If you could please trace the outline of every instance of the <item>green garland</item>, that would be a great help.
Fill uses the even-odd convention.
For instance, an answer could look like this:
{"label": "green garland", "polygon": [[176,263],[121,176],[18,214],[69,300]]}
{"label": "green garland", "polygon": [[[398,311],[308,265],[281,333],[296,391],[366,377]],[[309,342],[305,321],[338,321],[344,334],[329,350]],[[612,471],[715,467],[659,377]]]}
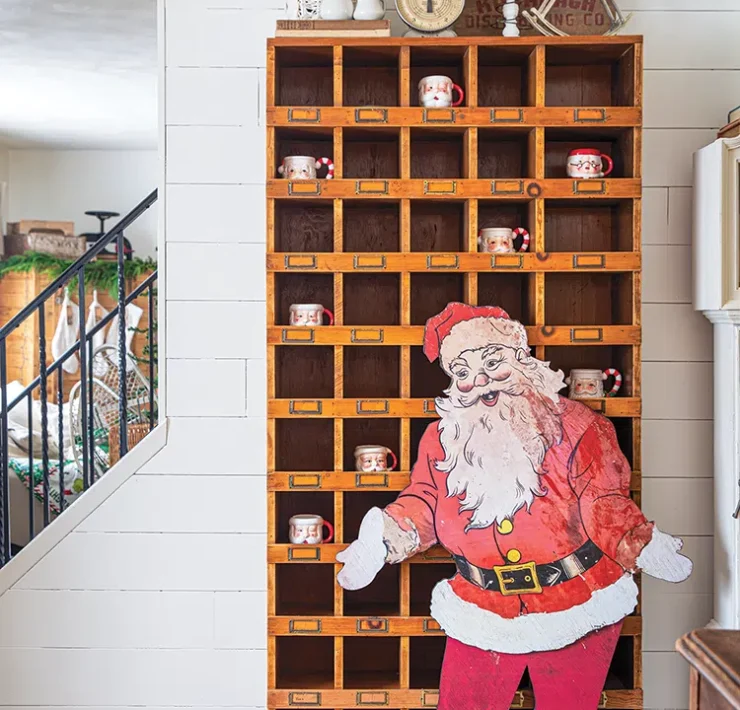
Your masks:
{"label": "green garland", "polygon": [[[27,273],[32,271],[49,276],[53,280],[59,276],[75,262],[68,260],[37,252],[29,251],[19,255],[12,256],[5,260],[0,262],[0,280],[8,273]],[[88,287],[102,291],[107,291],[115,298],[117,291],[117,261],[97,260],[86,265],[84,270],[85,282]],[[135,280],[157,269],[156,260],[135,258],[124,262],[124,272],[126,277]],[[77,277],[69,281],[69,287],[73,289],[77,287]]]}

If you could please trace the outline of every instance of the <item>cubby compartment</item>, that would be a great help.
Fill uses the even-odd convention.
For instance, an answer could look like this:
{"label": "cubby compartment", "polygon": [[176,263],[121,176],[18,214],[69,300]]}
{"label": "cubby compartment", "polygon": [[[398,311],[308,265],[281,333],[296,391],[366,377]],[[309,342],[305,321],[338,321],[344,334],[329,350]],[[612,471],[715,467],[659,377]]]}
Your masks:
{"label": "cubby compartment", "polygon": [[320,616],[333,614],[334,571],[333,565],[292,563],[276,565],[275,588],[275,607],[277,616]]}
{"label": "cubby compartment", "polygon": [[[535,204],[529,201],[482,200],[478,201],[478,230],[486,228],[503,228],[514,229],[521,227],[529,231],[531,240],[529,249],[533,251],[536,234],[536,226],[532,211]],[[521,245],[521,239],[517,238],[514,245],[518,249]]]}
{"label": "cubby compartment", "polygon": [[370,419],[356,418],[348,418],[343,420],[343,467],[345,471],[355,471],[354,451],[357,446],[366,445],[378,445],[388,447],[400,459],[400,420],[387,418]]}
{"label": "cubby compartment", "polygon": [[410,688],[439,688],[442,662],[443,660],[446,640],[445,635],[441,634],[437,636],[423,637],[412,637],[409,642],[410,646],[409,650]]}
{"label": "cubby compartment", "polygon": [[388,128],[345,128],[343,132],[343,178],[388,179],[394,179],[400,177],[400,157],[399,134],[398,129]]}
{"label": "cubby compartment", "polygon": [[400,303],[400,278],[398,274],[377,273],[345,274],[344,279],[344,325],[398,325],[400,321],[399,317]]}
{"label": "cubby compartment", "polygon": [[[325,157],[333,161],[334,157],[333,133],[331,128],[318,127],[314,128],[275,128],[275,153],[276,163],[274,167],[274,174],[269,177],[281,178],[277,168],[282,165],[284,158],[291,156],[307,156],[317,159]],[[327,173],[327,168],[323,166],[318,169],[318,179],[324,179]]]}
{"label": "cubby compartment", "polygon": [[424,433],[430,424],[436,424],[439,420],[436,418],[415,418],[410,420],[410,452],[411,460],[410,464],[412,469],[416,462],[419,446]]}
{"label": "cubby compartment", "polygon": [[400,248],[400,203],[362,200],[352,201],[344,201],[343,207],[344,235],[344,252],[398,252]]}
{"label": "cubby compartment", "polygon": [[275,638],[276,670],[276,688],[302,689],[332,688],[334,680],[334,639],[330,636],[284,636]]}
{"label": "cubby compartment", "polygon": [[[632,387],[633,383],[633,362],[631,346],[615,346],[582,345],[578,346],[554,346],[545,348],[545,360],[550,362],[552,369],[563,371],[565,377],[569,376],[570,371],[574,369],[591,369],[604,370],[608,368],[615,368],[623,375],[623,380],[618,396],[633,397]],[[605,385],[606,392],[611,386],[613,381],[609,380]],[[568,394],[567,388],[562,391],[563,396]]]}
{"label": "cubby compartment", "polygon": [[370,106],[391,107],[399,105],[399,47],[352,47],[348,46],[343,48],[343,105],[365,107]]}
{"label": "cubby compartment", "polygon": [[398,398],[400,394],[400,348],[391,346],[358,346],[344,348],[344,398]]}
{"label": "cubby compartment", "polygon": [[478,178],[483,179],[505,179],[535,177],[531,174],[530,163],[530,157],[533,153],[531,146],[531,131],[527,129],[488,129],[480,128],[478,132]]}
{"label": "cubby compartment", "polygon": [[627,636],[621,636],[618,641],[617,646],[610,667],[605,686],[606,690],[632,689],[634,686],[634,676],[635,672],[634,663],[634,641],[633,637]]}
{"label": "cubby compartment", "polygon": [[303,399],[313,399],[332,398],[334,394],[334,375],[333,348],[325,346],[306,347],[296,346],[283,346],[276,348],[275,361],[276,398]]}
{"label": "cubby compartment", "polygon": [[[333,288],[333,274],[277,273],[275,277],[275,315],[276,325],[289,325],[290,319],[290,305],[295,304],[319,304],[333,312],[334,307]],[[329,322],[324,315],[324,323]]]}
{"label": "cubby compartment", "polygon": [[545,97],[547,106],[631,106],[635,104],[635,57],[634,46],[626,45],[582,45],[568,47],[546,46],[546,88]]}
{"label": "cubby compartment", "polygon": [[278,543],[289,544],[289,521],[292,516],[308,514],[319,515],[334,526],[334,497],[332,492],[309,491],[291,492],[276,492],[275,536]]}
{"label": "cubby compartment", "polygon": [[[545,132],[545,178],[567,178],[567,164],[568,154],[573,150],[582,148],[593,149],[609,156],[613,161],[613,171],[605,176],[606,179],[635,177],[635,169],[633,155],[634,130],[629,128],[598,129],[561,128],[547,128]],[[603,160],[603,167],[606,172],[608,166],[608,161]]]}
{"label": "cubby compartment", "polygon": [[433,399],[442,395],[444,390],[450,386],[450,379],[441,368],[439,361],[431,362],[424,355],[422,347],[412,346],[410,350],[411,368],[411,398]]}
{"label": "cubby compartment", "polygon": [[458,252],[467,251],[466,244],[467,239],[465,213],[465,202],[458,201],[417,200],[411,202],[411,250],[415,252]]}
{"label": "cubby compartment", "polygon": [[410,615],[415,616],[430,616],[430,603],[433,589],[440,581],[450,579],[456,574],[456,565],[451,563],[436,563],[432,564],[418,564],[410,565]]}
{"label": "cubby compartment", "polygon": [[547,200],[545,208],[545,252],[601,252],[632,251],[639,248],[639,244],[634,244],[633,215],[633,200]]}
{"label": "cubby compartment", "polygon": [[[344,540],[348,543],[357,539],[361,523],[367,512],[374,507],[382,509],[396,500],[399,491],[366,491],[356,492],[345,492],[343,496],[344,506]],[[398,593],[398,588],[394,587],[394,600]]]}
{"label": "cubby compartment", "polygon": [[510,317],[526,325],[534,325],[534,307],[530,300],[530,283],[536,276],[519,273],[494,272],[492,273],[479,273],[478,280],[478,305],[485,306],[497,306],[503,308]]}
{"label": "cubby compartment", "polygon": [[[635,439],[634,435],[635,423],[637,421],[631,418],[613,417],[610,420],[615,428],[617,439],[621,450],[627,459],[631,467],[635,466],[634,447],[634,443]],[[637,420],[638,424],[639,427],[639,420]]]}
{"label": "cubby compartment", "polygon": [[464,302],[464,275],[454,273],[412,273],[410,278],[411,292],[411,325],[424,325],[429,318],[439,313],[451,302]]}
{"label": "cubby compartment", "polygon": [[275,420],[275,447],[276,471],[330,471],[334,469],[333,452],[334,441],[333,428],[333,423],[331,419],[279,419]]}
{"label": "cubby compartment", "polygon": [[502,46],[498,47],[488,46],[480,46],[479,50],[478,67],[478,105],[484,107],[517,107],[531,105],[534,87],[530,85],[530,65],[534,60],[534,53],[531,47]]}
{"label": "cubby compartment", "polygon": [[275,248],[277,252],[331,252],[333,248],[333,234],[334,228],[333,207],[331,203],[326,201],[320,202],[276,200],[275,205]]}
{"label": "cubby compartment", "polygon": [[397,688],[400,684],[400,638],[396,637],[376,638],[346,636],[344,640],[344,687],[348,689]]}
{"label": "cubby compartment", "polygon": [[465,133],[464,129],[441,129],[411,128],[411,179],[441,179],[462,178],[466,176],[467,168],[464,158],[464,143]]}
{"label": "cubby compartment", "polygon": [[333,106],[333,50],[331,46],[322,47],[276,47],[275,64],[275,99],[278,106],[296,107],[301,106]]}
{"label": "cubby compartment", "polygon": [[631,325],[633,321],[633,276],[629,273],[554,273],[545,275],[545,315],[547,323],[553,325]]}
{"label": "cubby compartment", "polygon": [[[410,106],[420,106],[418,86],[421,79],[430,76],[445,76],[451,79],[453,83],[461,87],[467,95],[467,90],[464,67],[466,48],[461,46],[447,46],[432,43],[428,46],[411,46],[410,55],[411,66],[410,71],[411,84],[410,88]],[[457,93],[453,92],[453,100],[457,100]],[[461,105],[467,105],[467,96]]]}

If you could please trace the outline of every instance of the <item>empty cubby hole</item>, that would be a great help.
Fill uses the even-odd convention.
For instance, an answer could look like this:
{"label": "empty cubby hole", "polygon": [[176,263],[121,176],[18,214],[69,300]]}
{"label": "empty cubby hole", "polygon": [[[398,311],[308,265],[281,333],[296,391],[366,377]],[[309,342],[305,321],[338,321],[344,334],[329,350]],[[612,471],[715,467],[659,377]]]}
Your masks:
{"label": "empty cubby hole", "polygon": [[398,130],[394,129],[345,128],[343,134],[343,178],[388,179],[398,178],[400,174],[400,158],[399,135]]}
{"label": "empty cubby hole", "polygon": [[277,398],[302,399],[313,399],[334,398],[334,371],[333,350],[332,346],[281,346],[276,349],[275,365],[276,393]]}
{"label": "empty cubby hole", "polygon": [[492,47],[480,46],[479,50],[478,71],[478,105],[482,107],[519,107],[533,104],[533,94],[534,85],[530,86],[530,63],[534,61],[534,52],[531,47]]}
{"label": "empty cubby hole", "polygon": [[442,395],[444,390],[449,387],[450,379],[441,368],[439,361],[430,362],[424,354],[422,347],[413,346],[410,350],[411,370],[411,398],[433,399]]}
{"label": "empty cubby hole", "polygon": [[631,200],[598,201],[590,200],[547,200],[545,211],[545,252],[596,252],[633,251],[633,204]]}
{"label": "empty cubby hole", "polygon": [[400,202],[365,201],[348,201],[343,202],[343,217],[344,225],[343,232],[344,252],[398,252],[400,248]]}
{"label": "empty cubby hole", "polygon": [[334,469],[333,452],[334,441],[333,430],[333,421],[329,419],[310,419],[276,419],[275,424],[275,436],[276,470],[281,471],[330,471]]}
{"label": "empty cubby hole", "polygon": [[345,471],[355,471],[354,451],[356,447],[364,445],[375,445],[384,446],[391,450],[396,456],[400,458],[400,420],[389,418],[368,419],[358,418],[345,418],[343,422],[343,467]]}
{"label": "empty cubby hole", "polygon": [[344,348],[344,398],[396,398],[400,396],[400,348],[392,346],[358,346]]}
{"label": "empty cubby hole", "polygon": [[635,104],[635,62],[634,47],[627,45],[602,45],[582,46],[576,47],[563,47],[547,46],[546,51],[546,93],[545,97],[547,106],[631,106]]}
{"label": "empty cubby hole", "polygon": [[[530,234],[531,239],[529,250],[534,252],[535,228],[535,219],[532,213],[535,203],[528,201],[479,200],[478,207],[478,230],[486,228],[503,228],[514,229],[521,227],[527,230]],[[517,249],[521,246],[521,238],[517,237],[514,244]]]}
{"label": "empty cubby hole", "polygon": [[445,648],[446,638],[442,633],[437,636],[421,637],[411,637],[410,642],[409,654],[410,682],[410,688],[439,688],[441,669]]}
{"label": "empty cubby hole", "polygon": [[365,274],[346,274],[343,279],[344,285],[344,325],[398,325],[400,321],[399,315],[400,305],[400,279],[398,274],[378,273],[369,273]]}
{"label": "empty cubby hole", "polygon": [[634,434],[635,426],[639,426],[639,421],[632,418],[622,417],[612,417],[610,420],[615,428],[618,443],[621,450],[632,468],[635,464],[635,453],[634,446],[635,438]]}
{"label": "empty cubby hole", "polygon": [[416,200],[411,202],[411,250],[415,252],[457,252],[466,251],[465,201]]}
{"label": "empty cubby hole", "polygon": [[462,274],[450,273],[437,274],[421,273],[412,273],[410,278],[411,292],[411,325],[424,325],[428,319],[439,313],[451,302],[462,302],[464,298],[464,278]]}
{"label": "empty cubby hole", "polygon": [[[292,516],[308,514],[319,515],[334,526],[334,495],[330,492],[308,491],[276,492],[276,509],[275,522],[276,528],[275,532],[277,543],[289,544],[289,521]],[[326,536],[326,528],[323,532]]]}
{"label": "empty cubby hole", "polygon": [[[570,371],[574,369],[595,369],[604,370],[608,368],[615,368],[623,375],[623,381],[618,395],[630,397],[633,395],[633,355],[631,346],[618,346],[580,345],[578,346],[554,346],[545,348],[545,360],[551,363],[552,369],[563,371],[565,377],[569,376]],[[610,380],[605,383],[606,392],[612,385],[614,381]],[[569,391],[565,389],[561,392],[565,394]]]}
{"label": "empty cubby hole", "polygon": [[[315,128],[275,128],[276,146],[275,155],[276,161],[274,177],[279,177],[278,168],[282,163],[285,157],[294,156],[307,156],[317,159],[324,157],[333,160],[334,149],[332,128],[319,127]],[[321,167],[318,171],[318,178],[324,178],[326,174],[326,167]]]}
{"label": "empty cubby hole", "polygon": [[319,615],[333,615],[334,583],[333,565],[298,563],[276,565],[275,578],[275,592],[276,614],[280,616]]}
{"label": "empty cubby hole", "polygon": [[275,249],[279,252],[331,252],[333,248],[333,207],[331,202],[278,200],[275,203]]}
{"label": "empty cubby hole", "polygon": [[633,325],[633,282],[632,275],[628,273],[553,273],[545,275],[545,314],[546,322],[553,325]]}
{"label": "empty cubby hole", "polygon": [[449,563],[417,564],[410,565],[410,615],[415,616],[430,616],[430,603],[433,589],[440,581],[450,579],[456,574],[456,565]]}
{"label": "empty cubby hole", "polygon": [[[613,171],[605,178],[630,178],[635,176],[633,154],[634,130],[629,128],[601,129],[590,129],[586,131],[576,128],[547,128],[545,134],[545,178],[567,178],[567,159],[570,151],[581,148],[595,149],[609,156],[613,161]],[[608,161],[603,161],[604,170],[608,169]]]}
{"label": "empty cubby hole", "polygon": [[[430,76],[446,76],[463,89],[467,94],[466,87],[464,65],[466,47],[442,46],[433,44],[427,47],[417,46],[411,48],[410,87],[410,106],[420,106],[418,85],[421,79]],[[457,100],[458,96],[454,91],[452,100]],[[463,106],[467,105],[467,99],[462,102]]]}
{"label": "empty cubby hole", "polygon": [[418,452],[420,442],[426,430],[431,426],[436,427],[439,418],[433,418],[415,418],[410,420],[410,446],[411,468],[416,463]]}
{"label": "empty cubby hole", "polygon": [[[395,500],[398,495],[398,491],[364,491],[360,492],[345,492],[343,496],[344,510],[344,526],[343,533],[345,542],[350,542],[357,539],[361,523],[367,512],[373,507],[384,508]],[[394,590],[394,601],[398,593],[397,586]]]}
{"label": "empty cubby hole", "polygon": [[276,681],[277,688],[305,689],[324,688],[332,688],[334,683],[334,638],[330,636],[296,637],[276,637],[275,662],[277,676]]}
{"label": "empty cubby hole", "polygon": [[464,142],[465,134],[464,129],[445,129],[411,128],[411,177],[415,179],[439,179],[462,178],[466,175],[467,169],[464,160]]}
{"label": "empty cubby hole", "polygon": [[605,685],[606,690],[626,690],[635,688],[634,677],[635,672],[634,665],[634,639],[630,636],[621,636],[618,641],[616,649],[610,666]]}
{"label": "empty cubby hole", "polygon": [[534,276],[520,273],[491,272],[493,273],[479,273],[478,282],[478,306],[497,306],[504,309],[510,317],[526,325],[534,324],[535,307],[530,298],[530,283]]}
{"label": "empty cubby hole", "polygon": [[534,177],[530,168],[530,156],[534,149],[530,144],[532,131],[528,129],[481,129],[478,134],[478,178],[483,179],[506,179]]}
{"label": "empty cubby hole", "polygon": [[276,47],[276,72],[275,81],[277,106],[333,106],[333,49],[330,45],[322,47]]}
{"label": "empty cubby hole", "polygon": [[[276,273],[275,278],[275,317],[277,325],[289,325],[290,317],[290,305],[295,304],[319,304],[332,311],[334,307],[333,288],[333,274],[280,273]],[[324,324],[328,323],[328,316],[324,314]]]}
{"label": "empty cubby hole", "polygon": [[373,106],[388,107],[399,106],[399,47],[355,47],[345,46],[343,50],[343,105],[363,107]]}
{"label": "empty cubby hole", "polygon": [[346,636],[344,640],[344,688],[350,689],[381,688],[398,688],[400,684],[400,638],[396,637],[376,638]]}

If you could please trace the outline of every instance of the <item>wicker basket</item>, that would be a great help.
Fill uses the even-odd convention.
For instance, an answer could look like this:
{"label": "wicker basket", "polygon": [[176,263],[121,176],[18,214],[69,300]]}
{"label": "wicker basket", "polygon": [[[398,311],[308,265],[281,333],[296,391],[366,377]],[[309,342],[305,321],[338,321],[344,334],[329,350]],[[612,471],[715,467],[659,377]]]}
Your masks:
{"label": "wicker basket", "polygon": [[[109,445],[109,465],[112,467],[120,458],[120,428],[117,423],[110,428],[108,437]],[[127,429],[128,451],[132,449],[149,433],[150,429],[148,422],[143,424],[128,424]]]}

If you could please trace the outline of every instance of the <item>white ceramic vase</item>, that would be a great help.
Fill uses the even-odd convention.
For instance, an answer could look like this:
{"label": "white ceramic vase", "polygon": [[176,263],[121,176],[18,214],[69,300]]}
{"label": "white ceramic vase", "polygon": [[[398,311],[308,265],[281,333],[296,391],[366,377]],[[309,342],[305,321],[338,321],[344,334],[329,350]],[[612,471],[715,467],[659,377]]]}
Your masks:
{"label": "white ceramic vase", "polygon": [[353,11],[353,7],[352,0],[322,0],[321,7],[321,19],[326,20],[348,20],[352,19]]}
{"label": "white ceramic vase", "polygon": [[382,20],[385,16],[385,9],[383,0],[357,0],[357,4],[353,16],[355,20],[365,21]]}

